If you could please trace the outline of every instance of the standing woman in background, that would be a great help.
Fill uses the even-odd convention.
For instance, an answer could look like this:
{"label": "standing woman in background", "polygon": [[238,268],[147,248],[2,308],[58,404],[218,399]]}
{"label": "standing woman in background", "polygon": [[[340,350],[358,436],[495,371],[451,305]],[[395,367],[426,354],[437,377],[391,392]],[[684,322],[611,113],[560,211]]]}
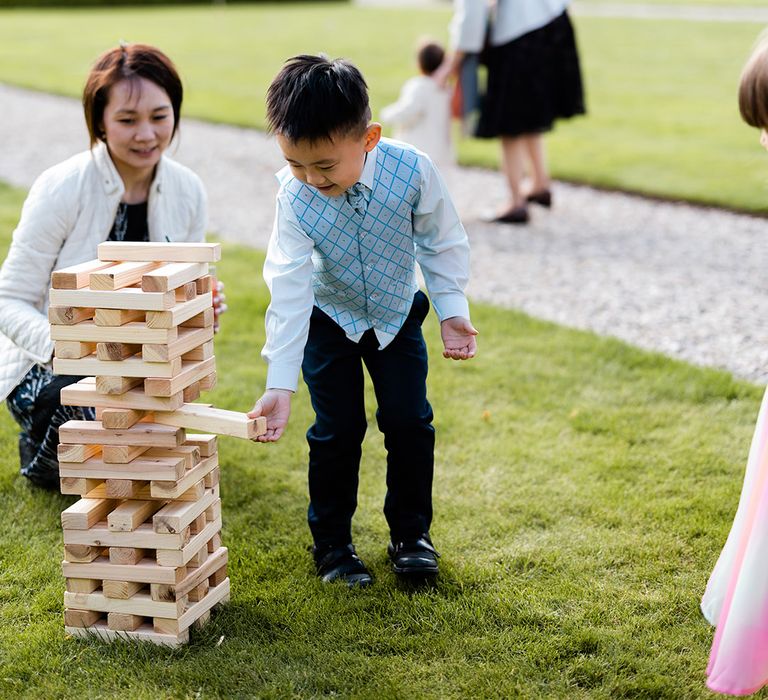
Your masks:
{"label": "standing woman in background", "polygon": [[[552,203],[549,173],[546,162],[542,134],[552,129],[556,119],[585,113],[581,72],[573,28],[566,10],[570,0],[499,0],[490,4],[485,0],[455,0],[455,11],[451,26],[451,41],[454,52],[445,69],[446,73],[457,74],[465,55],[481,53],[487,66],[487,89],[480,106],[480,116],[476,135],[481,138],[501,138],[502,163],[510,191],[510,200],[494,220],[503,223],[525,224],[529,219],[528,202],[550,207]],[[530,167],[531,188],[522,190],[527,163]]]}
{"label": "standing woman in background", "polygon": [[7,256],[0,270],[0,394],[21,429],[19,440],[21,473],[37,486],[59,489],[57,450],[59,425],[71,419],[93,419],[93,409],[60,405],[59,389],[81,378],[55,375],[50,368],[53,350],[47,314],[51,272],[96,258],[98,244],[106,240],[202,242],[207,222],[206,194],[199,178],[191,171],[164,155],[178,128],[183,92],[182,84],[173,63],[158,48],[134,43],[117,47],[100,56],[89,74],[83,93],[83,107],[92,147],[45,171],[33,185],[26,200]]}

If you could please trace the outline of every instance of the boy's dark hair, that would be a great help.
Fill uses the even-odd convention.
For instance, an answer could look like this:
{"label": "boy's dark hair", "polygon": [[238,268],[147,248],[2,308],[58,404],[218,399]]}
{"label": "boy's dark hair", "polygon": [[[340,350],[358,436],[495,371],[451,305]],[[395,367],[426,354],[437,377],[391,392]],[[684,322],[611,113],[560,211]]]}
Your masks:
{"label": "boy's dark hair", "polygon": [[269,87],[267,95],[267,119],[270,130],[293,142],[331,140],[337,136],[357,135],[365,132],[371,117],[366,83],[360,71],[351,63],[342,59],[331,60],[323,56],[300,55],[288,59]]}
{"label": "boy's dark hair", "polygon": [[175,66],[167,56],[154,46],[138,44],[123,44],[107,51],[97,59],[87,79],[82,98],[85,117],[92,147],[98,140],[104,140],[103,117],[111,88],[117,83],[123,80],[135,81],[140,78],[144,78],[156,84],[166,92],[171,102],[174,118],[173,135],[178,127],[183,96],[183,87]]}
{"label": "boy's dark hair", "polygon": [[740,112],[744,121],[751,126],[763,129],[768,129],[768,34],[763,34],[742,71],[739,88],[738,100]]}
{"label": "boy's dark hair", "polygon": [[444,59],[445,53],[444,49],[438,44],[434,42],[427,42],[420,46],[417,54],[417,58],[420,69],[427,76],[432,75],[442,63]]}

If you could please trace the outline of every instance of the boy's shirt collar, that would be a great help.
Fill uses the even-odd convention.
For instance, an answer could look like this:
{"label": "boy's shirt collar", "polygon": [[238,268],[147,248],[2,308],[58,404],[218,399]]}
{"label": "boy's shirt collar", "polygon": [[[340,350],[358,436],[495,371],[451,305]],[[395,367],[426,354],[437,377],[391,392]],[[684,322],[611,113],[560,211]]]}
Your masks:
{"label": "boy's shirt collar", "polygon": [[366,155],[365,163],[357,184],[363,184],[367,189],[362,190],[367,201],[373,188],[375,171],[378,149],[378,145]]}

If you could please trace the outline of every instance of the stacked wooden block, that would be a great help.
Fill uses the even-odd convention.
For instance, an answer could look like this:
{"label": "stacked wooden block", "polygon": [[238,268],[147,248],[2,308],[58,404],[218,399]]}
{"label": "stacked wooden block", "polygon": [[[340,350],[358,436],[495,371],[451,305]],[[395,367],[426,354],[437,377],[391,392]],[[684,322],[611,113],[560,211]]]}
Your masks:
{"label": "stacked wooden block", "polygon": [[[61,391],[62,404],[95,407],[97,421],[69,421],[60,428],[59,460],[62,492],[83,497],[62,513],[65,553],[65,626],[70,634],[144,639],[171,646],[187,642],[191,625],[205,623],[213,606],[228,600],[227,549],[221,545],[221,509],[216,432],[249,439],[264,431],[264,420],[191,402],[216,383],[213,338],[212,280],[208,265],[221,257],[219,244],[139,244],[110,242],[99,245],[97,260],[54,272],[50,294],[51,337],[55,342],[54,373],[86,377]],[[204,434],[187,434],[186,429],[201,430]]]}

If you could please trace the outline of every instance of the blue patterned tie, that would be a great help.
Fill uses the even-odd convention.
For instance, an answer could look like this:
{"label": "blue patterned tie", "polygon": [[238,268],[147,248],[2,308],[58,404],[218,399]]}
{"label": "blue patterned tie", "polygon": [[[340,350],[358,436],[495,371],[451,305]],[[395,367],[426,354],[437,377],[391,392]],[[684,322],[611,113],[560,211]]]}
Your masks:
{"label": "blue patterned tie", "polygon": [[366,215],[367,203],[364,193],[366,187],[360,183],[356,183],[346,191],[346,197],[347,201],[356,212],[362,216]]}

